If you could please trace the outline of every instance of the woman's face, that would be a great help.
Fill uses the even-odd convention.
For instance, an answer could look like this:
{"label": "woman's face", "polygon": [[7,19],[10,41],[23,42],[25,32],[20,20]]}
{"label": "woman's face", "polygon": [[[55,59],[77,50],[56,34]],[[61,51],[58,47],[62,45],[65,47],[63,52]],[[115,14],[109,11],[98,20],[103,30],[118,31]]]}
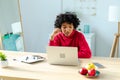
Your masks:
{"label": "woman's face", "polygon": [[72,23],[70,24],[65,22],[65,24],[64,22],[61,26],[61,30],[65,36],[69,36],[72,32],[74,29],[74,27]]}

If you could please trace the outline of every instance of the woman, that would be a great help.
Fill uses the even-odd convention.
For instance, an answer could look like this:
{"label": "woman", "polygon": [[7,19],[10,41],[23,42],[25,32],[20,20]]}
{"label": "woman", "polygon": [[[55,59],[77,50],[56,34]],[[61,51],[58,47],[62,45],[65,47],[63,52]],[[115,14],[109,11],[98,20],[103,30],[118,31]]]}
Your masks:
{"label": "woman", "polygon": [[54,26],[55,24],[55,28],[52,33],[50,38],[49,45],[50,46],[65,46],[69,47],[67,46],[73,47],[77,47],[78,49],[78,58],[90,58],[91,56],[91,51],[85,39],[84,35],[80,32],[76,31],[76,29],[80,23],[79,18],[77,18],[76,14],[68,12],[65,13],[61,14],[59,14],[56,18],[56,20]]}

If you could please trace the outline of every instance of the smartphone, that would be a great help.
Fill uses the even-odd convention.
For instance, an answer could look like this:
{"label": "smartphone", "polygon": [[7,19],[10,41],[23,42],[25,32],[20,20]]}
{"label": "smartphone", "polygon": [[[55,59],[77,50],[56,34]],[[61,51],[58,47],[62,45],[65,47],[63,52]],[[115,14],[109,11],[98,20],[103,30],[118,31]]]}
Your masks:
{"label": "smartphone", "polygon": [[94,62],[94,65],[99,68],[105,68],[105,66],[97,62]]}

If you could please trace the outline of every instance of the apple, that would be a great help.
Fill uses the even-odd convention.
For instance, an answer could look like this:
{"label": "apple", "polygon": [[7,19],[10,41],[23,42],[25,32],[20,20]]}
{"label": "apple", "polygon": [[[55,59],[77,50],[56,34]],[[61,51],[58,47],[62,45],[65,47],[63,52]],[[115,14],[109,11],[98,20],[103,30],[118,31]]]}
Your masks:
{"label": "apple", "polygon": [[90,63],[86,65],[85,68],[89,69],[87,70],[95,69],[95,65],[92,63]]}
{"label": "apple", "polygon": [[88,71],[87,69],[83,67],[84,68],[81,68],[79,72],[81,73],[79,74],[85,75],[89,72]]}
{"label": "apple", "polygon": [[94,69],[90,69],[92,70],[88,70],[88,76],[95,76],[96,72],[96,70]]}

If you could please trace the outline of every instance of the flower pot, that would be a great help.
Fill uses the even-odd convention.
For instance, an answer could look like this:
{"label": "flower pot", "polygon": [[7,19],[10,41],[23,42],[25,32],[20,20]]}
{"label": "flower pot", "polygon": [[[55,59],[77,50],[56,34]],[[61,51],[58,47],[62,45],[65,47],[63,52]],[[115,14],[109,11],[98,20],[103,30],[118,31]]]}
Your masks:
{"label": "flower pot", "polygon": [[8,66],[8,60],[4,60],[6,61],[0,61],[0,67],[2,67],[3,68]]}

